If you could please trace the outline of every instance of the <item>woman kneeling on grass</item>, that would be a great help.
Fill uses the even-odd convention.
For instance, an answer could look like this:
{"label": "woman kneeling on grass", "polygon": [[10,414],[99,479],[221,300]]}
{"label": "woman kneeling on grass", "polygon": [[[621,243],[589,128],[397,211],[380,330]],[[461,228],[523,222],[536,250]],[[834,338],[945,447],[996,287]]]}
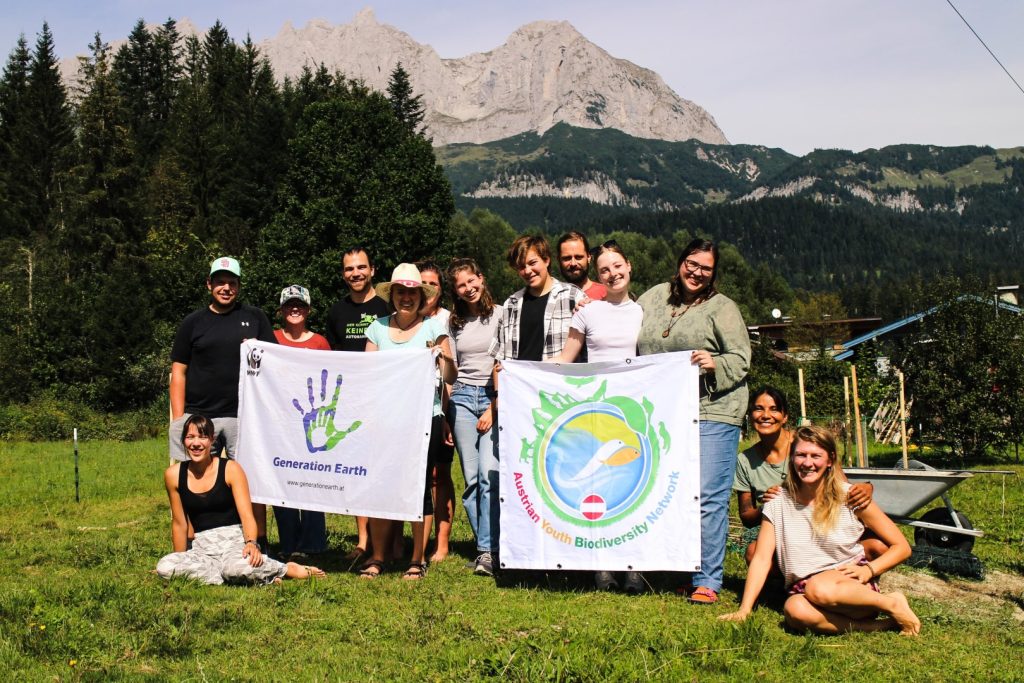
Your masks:
{"label": "woman kneeling on grass", "polygon": [[[918,635],[921,624],[902,593],[880,594],[875,578],[907,559],[911,552],[909,544],[895,525],[874,502],[854,511],[844,503],[850,486],[843,478],[833,435],[825,428],[804,425],[795,432],[784,491],[763,506],[763,518],[754,556],[750,564],[739,611],[719,617],[726,620],[742,621],[749,615],[771,569],[773,553],[777,552],[777,559],[790,593],[784,607],[785,621],[791,628],[829,634],[853,631],[900,630],[903,635]],[[880,557],[867,562],[860,540],[866,526],[889,547]],[[878,611],[889,616],[877,620]]]}
{"label": "woman kneeling on grass", "polygon": [[[189,460],[169,466],[164,476],[172,514],[172,544],[175,552],[165,556],[157,563],[157,574],[166,579],[178,576],[194,578],[204,583],[217,585],[227,583],[265,584],[279,582],[282,578],[303,579],[326,576],[320,568],[288,562],[284,564],[262,555],[256,543],[256,526],[246,476],[236,461],[211,457],[211,447],[214,436],[214,423],[204,415],[194,414],[184,424],[181,438]],[[186,550],[188,522],[196,532],[192,547]]]}

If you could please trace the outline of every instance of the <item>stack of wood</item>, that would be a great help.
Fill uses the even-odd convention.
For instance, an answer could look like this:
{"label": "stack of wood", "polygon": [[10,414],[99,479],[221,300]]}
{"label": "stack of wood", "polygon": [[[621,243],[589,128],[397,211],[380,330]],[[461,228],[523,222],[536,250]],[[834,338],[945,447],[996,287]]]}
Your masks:
{"label": "stack of wood", "polygon": [[[873,430],[875,442],[899,446],[901,442],[901,420],[898,396],[890,396],[881,401],[868,426]],[[913,397],[907,401],[906,411],[909,415],[913,402]],[[907,429],[908,439],[912,431],[909,424]]]}

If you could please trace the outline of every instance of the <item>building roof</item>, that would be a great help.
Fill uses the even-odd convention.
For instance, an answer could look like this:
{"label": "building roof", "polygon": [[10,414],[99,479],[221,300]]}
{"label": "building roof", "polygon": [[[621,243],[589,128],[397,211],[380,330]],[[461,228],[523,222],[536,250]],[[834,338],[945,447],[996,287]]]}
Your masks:
{"label": "building roof", "polygon": [[[876,339],[915,322],[933,313],[945,304],[940,304],[923,311],[880,327],[860,336],[842,343],[844,351],[834,356],[836,361],[847,360],[855,354],[855,347],[859,345]],[[1022,313],[1022,308],[999,299],[994,299],[999,309],[1017,314]],[[987,303],[984,298],[974,295],[965,294],[958,297],[953,301],[972,300]]]}

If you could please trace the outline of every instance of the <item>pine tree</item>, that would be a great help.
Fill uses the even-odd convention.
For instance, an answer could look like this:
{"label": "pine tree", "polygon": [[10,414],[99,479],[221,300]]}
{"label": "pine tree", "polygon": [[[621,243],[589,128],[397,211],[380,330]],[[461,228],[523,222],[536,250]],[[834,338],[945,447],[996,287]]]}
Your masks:
{"label": "pine tree", "polygon": [[284,104],[268,60],[260,55],[251,38],[247,37],[241,48],[238,71],[241,95],[237,118],[233,123],[235,145],[232,157],[237,160],[236,171],[227,190],[231,196],[227,199],[232,211],[240,217],[239,226],[231,239],[247,248],[254,242],[257,232],[269,223],[275,210],[274,200],[279,180],[287,169],[288,161]]}
{"label": "pine tree", "polygon": [[181,53],[180,44],[181,38],[173,19],[168,19],[156,32],[153,37],[149,80],[151,84],[152,100],[152,118],[164,131],[161,139],[166,138],[168,125],[171,117],[173,103],[177,94],[182,72],[180,61]]}
{"label": "pine tree", "polygon": [[72,170],[71,177],[74,183],[73,221],[61,234],[60,242],[64,250],[87,257],[72,259],[72,264],[80,264],[71,275],[79,276],[89,272],[95,275],[105,273],[115,257],[137,253],[143,237],[142,225],[133,201],[139,179],[129,122],[129,114],[115,78],[111,74],[109,47],[96,33],[89,57],[81,57],[77,116],[78,128],[77,163]]}
{"label": "pine tree", "polygon": [[25,37],[21,35],[5,66],[0,84],[0,239],[10,237],[22,239],[31,234],[32,225],[27,182],[30,177],[31,159],[26,148],[27,130],[29,123],[27,108],[28,80],[31,57]]}
{"label": "pine tree", "polygon": [[408,74],[399,62],[391,73],[387,90],[388,97],[395,115],[411,132],[425,135],[425,128],[420,128],[425,116],[425,111],[422,101],[422,95],[414,95]]}
{"label": "pine tree", "polygon": [[111,71],[129,112],[129,122],[142,168],[148,168],[154,163],[169,135],[168,124],[181,70],[179,63],[178,36],[174,20],[170,20],[154,32],[148,30],[143,20],[138,20],[126,43],[117,51]]}
{"label": "pine tree", "polygon": [[378,272],[386,273],[399,262],[430,256],[444,258],[452,244],[450,223],[454,202],[449,183],[437,163],[430,142],[411,131],[394,116],[390,103],[383,95],[352,85],[348,95],[308,106],[291,143],[292,162],[281,189],[282,207],[272,224],[263,230],[259,244],[257,264],[250,282],[265,299],[285,280],[309,283],[317,300],[326,302],[335,299],[343,286],[340,267],[342,253],[353,245],[364,244],[372,251]]}
{"label": "pine tree", "polygon": [[28,202],[30,229],[39,234],[49,234],[51,225],[61,225],[64,221],[60,182],[69,165],[71,148],[74,136],[71,110],[67,100],[67,93],[61,80],[52,36],[48,24],[44,23],[30,61],[27,81],[26,120],[29,124],[25,132],[27,159],[31,160]]}

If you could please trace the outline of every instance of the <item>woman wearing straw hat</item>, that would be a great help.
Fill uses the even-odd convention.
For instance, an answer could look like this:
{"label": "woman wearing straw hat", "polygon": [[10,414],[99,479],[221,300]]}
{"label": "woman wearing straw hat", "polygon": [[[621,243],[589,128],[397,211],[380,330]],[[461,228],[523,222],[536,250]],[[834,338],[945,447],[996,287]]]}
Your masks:
{"label": "woman wearing straw hat", "polygon": [[[392,313],[371,323],[366,332],[366,352],[433,347],[441,348],[437,358],[445,383],[451,384],[456,379],[456,369],[448,341],[447,331],[436,319],[422,315],[423,302],[437,294],[435,286],[423,284],[419,271],[414,264],[402,263],[395,268],[390,281],[377,285],[377,293],[386,300]],[[433,506],[430,475],[436,452],[443,446],[444,432],[440,396],[435,393],[430,442],[428,453],[423,508],[423,521],[413,523],[413,546],[411,562],[403,578],[410,580],[422,579],[426,573],[425,552],[432,524]],[[389,548],[394,525],[390,520],[370,519],[370,528],[373,550],[372,558],[360,569],[360,576],[369,579],[376,578],[383,570],[385,548]]]}

